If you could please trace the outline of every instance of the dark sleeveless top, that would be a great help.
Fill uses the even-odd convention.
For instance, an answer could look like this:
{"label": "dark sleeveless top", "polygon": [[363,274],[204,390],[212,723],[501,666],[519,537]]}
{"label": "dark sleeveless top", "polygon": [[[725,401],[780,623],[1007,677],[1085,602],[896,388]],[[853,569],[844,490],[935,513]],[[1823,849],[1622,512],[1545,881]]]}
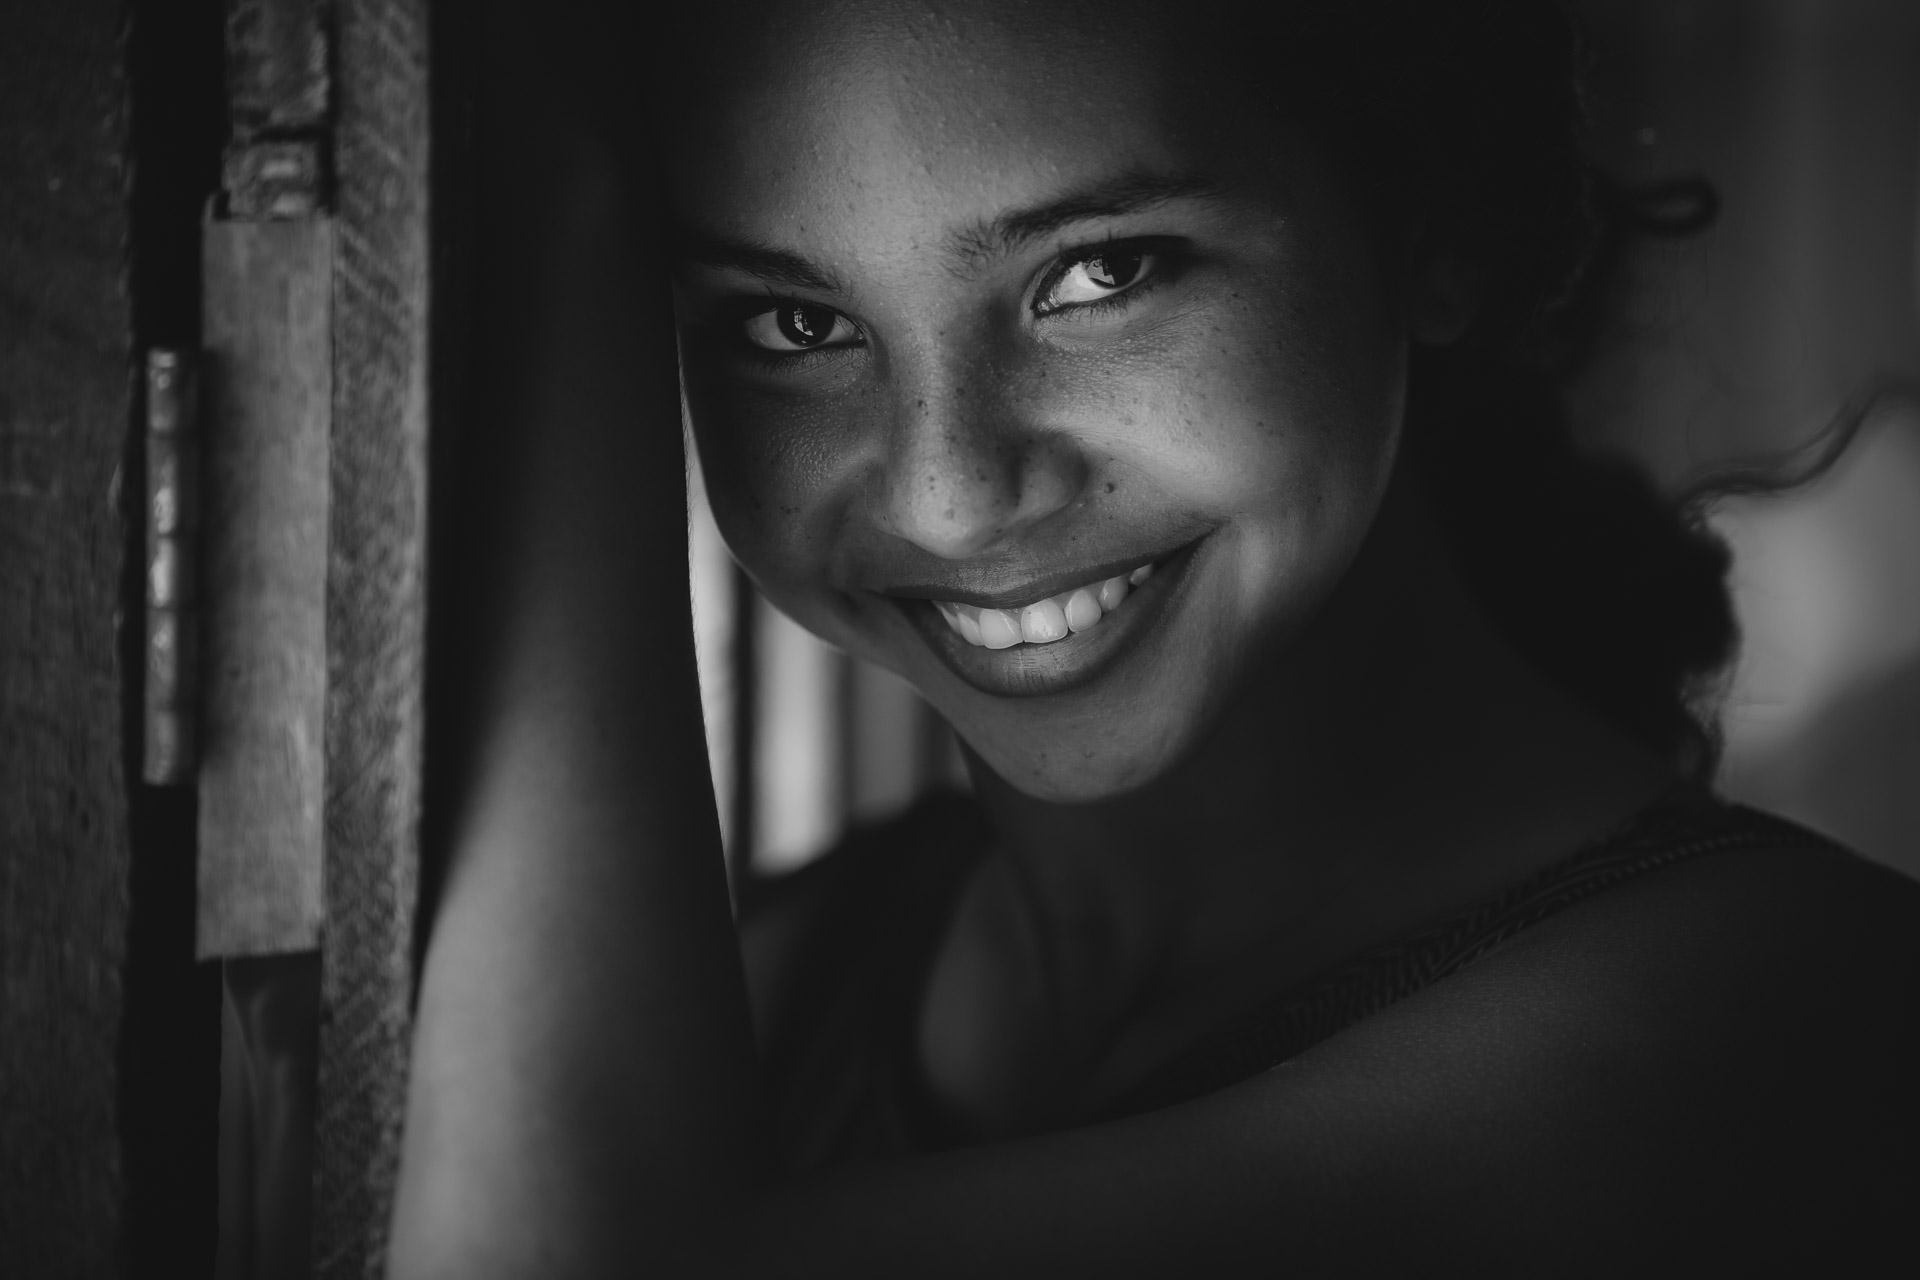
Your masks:
{"label": "dark sleeveless top", "polygon": [[[832,853],[789,877],[750,886],[742,893],[741,917],[799,904],[808,914],[805,937],[782,981],[782,998],[764,1047],[779,1148],[792,1169],[940,1148],[954,1140],[915,1069],[917,1013],[935,954],[970,871],[992,841],[980,813],[961,796],[925,800],[901,819],[857,833]],[[1352,1024],[1468,966],[1529,927],[1614,885],[1693,858],[1745,849],[1813,846],[1846,856],[1840,847],[1789,821],[1716,799],[1702,789],[1684,786],[1671,792],[1620,828],[1477,907],[1363,953],[1203,1036],[1097,1119],[1116,1119],[1198,1097],[1279,1065]]]}

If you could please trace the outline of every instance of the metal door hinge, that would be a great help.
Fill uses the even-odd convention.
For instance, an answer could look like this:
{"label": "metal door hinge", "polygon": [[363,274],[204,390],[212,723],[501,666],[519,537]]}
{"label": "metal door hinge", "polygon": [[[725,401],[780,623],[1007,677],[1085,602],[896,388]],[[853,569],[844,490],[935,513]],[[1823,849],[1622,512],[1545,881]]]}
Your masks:
{"label": "metal door hinge", "polygon": [[169,348],[149,351],[145,368],[147,477],[145,511],[147,553],[143,778],[151,784],[178,784],[192,779],[197,756],[198,622],[196,614],[198,501],[198,399],[195,367],[186,353]]}

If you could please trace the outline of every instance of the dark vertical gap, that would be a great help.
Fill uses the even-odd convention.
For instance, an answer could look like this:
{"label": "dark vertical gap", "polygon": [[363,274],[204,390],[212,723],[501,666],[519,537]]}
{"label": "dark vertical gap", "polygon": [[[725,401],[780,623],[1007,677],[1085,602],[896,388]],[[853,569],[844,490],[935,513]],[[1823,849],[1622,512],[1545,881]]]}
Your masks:
{"label": "dark vertical gap", "polygon": [[253,1149],[256,1138],[253,1130],[245,1034],[232,998],[223,999],[221,1072],[222,1086],[219,1132],[219,1237],[214,1280],[253,1280],[251,1259],[254,1247],[251,1228],[252,1192],[256,1174]]}
{"label": "dark vertical gap", "polygon": [[[121,587],[122,759],[129,793],[130,885],[117,1096],[127,1200],[128,1275],[166,1277],[213,1274],[218,1216],[217,1142],[220,1090],[221,990],[218,968],[195,960],[197,798],[193,786],[153,787],[141,782],[144,653],[145,455],[143,380],[129,370],[136,391],[121,472],[120,511],[128,531]],[[151,346],[197,347],[200,328],[199,219],[204,200],[216,189],[225,123],[222,8],[218,0],[132,3],[125,57],[130,101],[129,288],[136,359]]]}
{"label": "dark vertical gap", "polygon": [[838,761],[838,829],[834,838],[836,843],[854,822],[856,801],[860,792],[860,757],[859,746],[862,730],[860,721],[859,676],[854,660],[847,654],[835,651],[833,677],[835,685],[833,730]]}
{"label": "dark vertical gap", "polygon": [[734,564],[731,569],[734,625],[730,654],[733,696],[731,831],[732,841],[728,853],[730,877],[737,890],[754,876],[755,834],[758,806],[756,758],[759,710],[758,593],[744,571]]}
{"label": "dark vertical gap", "polygon": [[924,701],[917,706],[920,752],[919,775],[916,784],[916,796],[935,790],[971,792],[971,783],[966,771],[958,738],[943,717]]}
{"label": "dark vertical gap", "polygon": [[460,0],[437,0],[430,13],[429,150],[428,449],[425,662],[423,681],[422,814],[419,878],[412,942],[415,994],[446,869],[449,789],[457,776],[457,761],[449,748],[460,739],[457,709],[450,704],[459,685],[457,658],[464,646],[453,601],[461,549],[465,458],[460,424],[469,420],[476,318],[483,304],[482,274],[477,270],[479,185],[478,171],[480,7]]}
{"label": "dark vertical gap", "polygon": [[222,1223],[223,1264],[236,1254],[244,1276],[283,1278],[310,1274],[314,1223],[313,1183],[321,969],[319,951],[228,958],[222,965],[226,1001],[222,1019],[232,1018],[245,1106],[240,1108],[246,1132],[238,1168],[223,1171],[222,1189],[241,1214]]}
{"label": "dark vertical gap", "polygon": [[938,720],[923,703],[917,703],[914,710],[913,737],[915,755],[912,785],[913,796],[916,800],[938,786],[941,776],[941,745],[935,727],[928,722]]}

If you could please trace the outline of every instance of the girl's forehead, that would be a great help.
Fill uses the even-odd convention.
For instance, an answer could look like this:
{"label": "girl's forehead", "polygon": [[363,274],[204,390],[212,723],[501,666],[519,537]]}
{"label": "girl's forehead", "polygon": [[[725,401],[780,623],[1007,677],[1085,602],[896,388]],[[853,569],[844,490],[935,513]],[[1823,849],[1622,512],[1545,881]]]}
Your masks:
{"label": "girl's forehead", "polygon": [[902,62],[988,59],[1002,61],[1024,53],[1045,55],[1063,43],[1096,53],[1123,49],[1140,37],[1199,28],[1194,15],[1216,11],[1214,0],[1195,0],[1186,6],[1186,21],[1174,22],[1176,6],[1156,0],[834,0],[801,5],[788,0],[750,0],[746,3],[693,6],[672,22],[677,56],[710,56],[754,74],[797,59],[849,63],[868,58]]}
{"label": "girl's forehead", "polygon": [[923,4],[865,0],[825,6],[768,5],[765,19],[688,22],[675,57],[671,126],[665,131],[677,200],[686,212],[723,217],[744,204],[772,202],[783,208],[975,196],[983,205],[1022,201],[1036,190],[1069,187],[1111,172],[1214,169],[1239,146],[1258,108],[1209,61],[1193,24],[1175,24],[1165,4],[1138,2],[1092,6],[1069,0],[1016,3]]}
{"label": "girl's forehead", "polygon": [[689,95],[699,102],[702,119],[756,116],[759,122],[826,123],[860,109],[931,113],[928,122],[964,127],[1035,107],[1057,106],[1131,82],[1137,91],[1152,92],[1165,74],[1163,42],[1153,39],[1157,6],[1121,3],[1100,21],[1078,4],[1055,0],[1013,5],[982,0],[936,6],[899,0],[821,5],[772,4],[721,26],[710,18],[685,23],[673,54],[682,105]]}

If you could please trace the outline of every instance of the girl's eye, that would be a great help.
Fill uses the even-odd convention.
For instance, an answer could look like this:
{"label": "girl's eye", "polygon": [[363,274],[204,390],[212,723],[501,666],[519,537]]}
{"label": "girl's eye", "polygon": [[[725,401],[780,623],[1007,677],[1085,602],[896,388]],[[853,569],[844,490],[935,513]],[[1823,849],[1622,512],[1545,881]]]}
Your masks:
{"label": "girl's eye", "polygon": [[745,336],[753,346],[769,352],[787,354],[832,347],[848,347],[861,345],[860,331],[850,320],[829,308],[783,300],[778,305],[748,317],[745,322]]}
{"label": "girl's eye", "polygon": [[1156,265],[1155,255],[1142,249],[1103,248],[1083,253],[1062,263],[1035,304],[1036,313],[1045,314],[1102,301],[1131,288],[1151,274]]}

